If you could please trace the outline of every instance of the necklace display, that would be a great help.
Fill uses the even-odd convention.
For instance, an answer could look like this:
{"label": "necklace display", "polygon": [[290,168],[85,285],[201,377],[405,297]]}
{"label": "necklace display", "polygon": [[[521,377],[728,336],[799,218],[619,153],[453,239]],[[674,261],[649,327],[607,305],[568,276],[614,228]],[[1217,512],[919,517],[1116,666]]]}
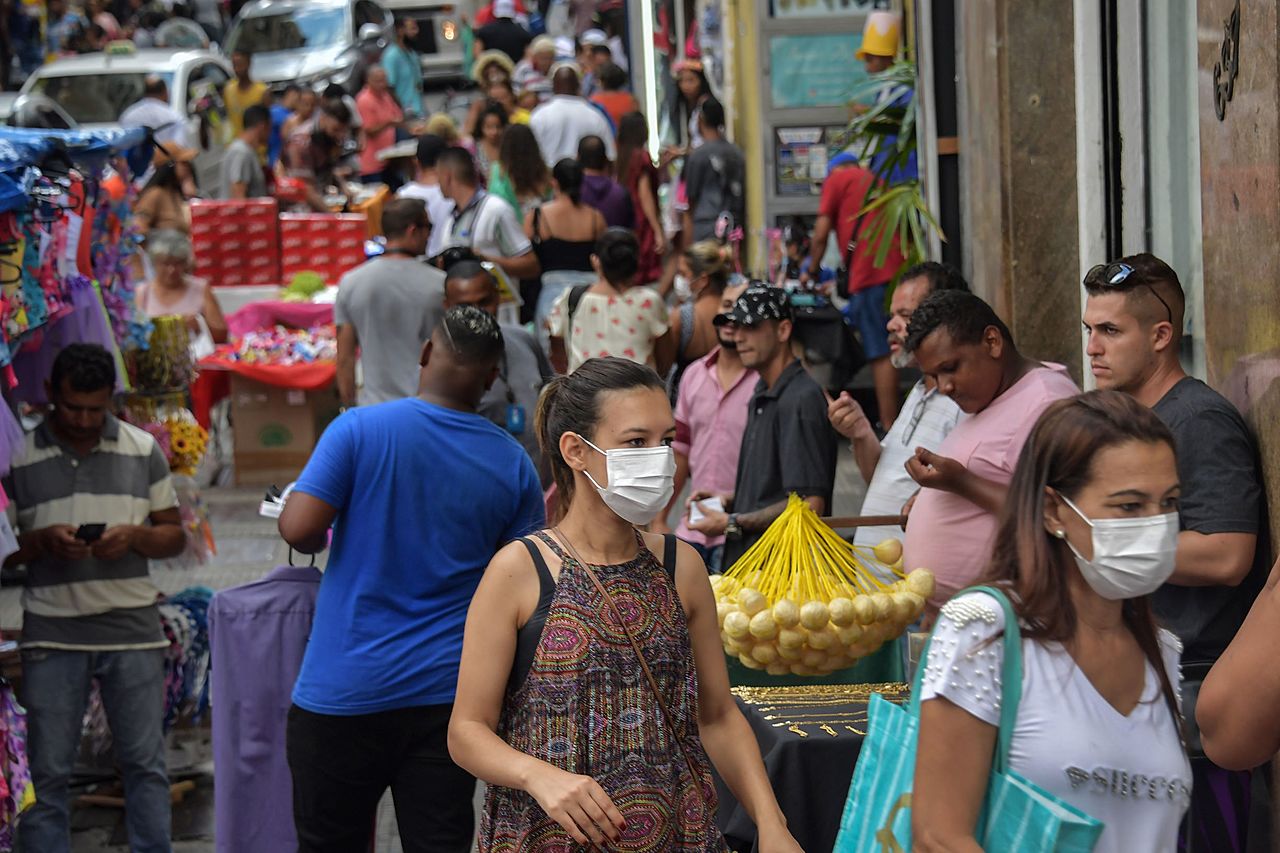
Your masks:
{"label": "necklace display", "polygon": [[840,736],[837,727],[859,736],[866,736],[867,715],[866,704],[874,693],[898,704],[906,702],[910,692],[909,684],[896,682],[875,684],[798,686],[792,687],[736,687],[731,690],[735,697],[749,706],[774,728],[784,728],[802,738],[807,738],[810,734],[806,727],[826,734],[834,738]]}

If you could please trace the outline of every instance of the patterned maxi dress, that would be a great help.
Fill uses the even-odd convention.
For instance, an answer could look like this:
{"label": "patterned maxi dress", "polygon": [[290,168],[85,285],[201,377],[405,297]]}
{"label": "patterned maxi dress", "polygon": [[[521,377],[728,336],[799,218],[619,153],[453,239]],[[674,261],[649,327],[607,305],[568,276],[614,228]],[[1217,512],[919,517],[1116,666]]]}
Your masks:
{"label": "patterned maxi dress", "polygon": [[[672,575],[641,542],[640,554],[627,564],[593,567],[634,634],[659,685],[677,731],[669,731],[651,687],[613,613],[581,567],[545,532],[537,534],[563,564],[531,667],[525,680],[508,688],[497,733],[513,748],[571,772],[596,778],[626,820],[626,829],[619,844],[604,844],[603,851],[635,853],[723,853],[727,848],[715,822],[715,794],[708,761],[697,731],[697,681],[687,624]],[[566,853],[583,849],[525,791],[489,786],[481,822],[478,850],[488,853]],[[679,740],[699,771],[695,788]]]}

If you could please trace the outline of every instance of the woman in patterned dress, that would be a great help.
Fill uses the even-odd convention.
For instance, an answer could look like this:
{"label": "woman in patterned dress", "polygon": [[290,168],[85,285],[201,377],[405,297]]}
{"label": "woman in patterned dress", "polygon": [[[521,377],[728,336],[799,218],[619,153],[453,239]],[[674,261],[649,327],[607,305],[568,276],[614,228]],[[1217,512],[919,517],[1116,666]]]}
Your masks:
{"label": "woman in patterned dress", "polygon": [[[672,489],[674,421],[661,379],[651,369],[620,358],[597,358],[547,385],[535,423],[567,509],[560,525],[504,547],[491,562],[468,614],[458,689],[448,738],[453,760],[489,784],[478,841],[480,851],[544,853],[579,850],[719,853],[727,849],[715,822],[716,797],[708,759],[755,820],[762,853],[799,853],[772,791],[752,731],[731,697],[712,593],[704,565],[691,547],[672,538],[638,532],[668,503]],[[637,643],[655,683],[650,681],[630,639]]]}

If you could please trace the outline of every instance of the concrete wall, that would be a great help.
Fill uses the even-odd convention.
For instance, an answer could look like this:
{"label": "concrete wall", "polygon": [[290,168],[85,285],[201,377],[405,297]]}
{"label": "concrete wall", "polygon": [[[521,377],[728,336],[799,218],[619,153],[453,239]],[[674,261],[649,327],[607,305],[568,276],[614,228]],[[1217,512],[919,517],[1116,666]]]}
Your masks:
{"label": "concrete wall", "polygon": [[1214,108],[1213,66],[1220,62],[1224,25],[1236,4],[1235,0],[1200,0],[1198,5],[1199,107],[1203,237],[1205,331],[1208,380],[1242,410],[1258,437],[1270,502],[1273,543],[1280,543],[1280,403],[1280,251],[1280,38],[1276,4],[1271,0],[1241,0],[1239,66],[1232,99],[1225,104],[1225,117],[1220,121]]}
{"label": "concrete wall", "polygon": [[1072,4],[1061,0],[969,0],[957,6],[961,99],[962,207],[966,230],[966,272],[976,292],[991,302],[1010,325],[1019,347],[1029,356],[1065,364],[1080,382],[1079,294],[1074,72]]}

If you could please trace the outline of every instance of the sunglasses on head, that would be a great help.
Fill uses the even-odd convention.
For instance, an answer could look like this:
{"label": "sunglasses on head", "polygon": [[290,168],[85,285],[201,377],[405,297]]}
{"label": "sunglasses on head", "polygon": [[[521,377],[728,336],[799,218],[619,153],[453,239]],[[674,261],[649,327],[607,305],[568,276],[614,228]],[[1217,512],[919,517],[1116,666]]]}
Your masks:
{"label": "sunglasses on head", "polygon": [[[1135,273],[1135,269],[1128,264],[1121,262],[1114,262],[1109,264],[1099,264],[1090,269],[1084,279],[1085,287],[1096,287],[1100,286],[1115,287],[1120,285]],[[1146,287],[1166,309],[1168,320],[1172,324],[1172,314],[1170,306],[1152,285],[1143,281],[1141,285]]]}

